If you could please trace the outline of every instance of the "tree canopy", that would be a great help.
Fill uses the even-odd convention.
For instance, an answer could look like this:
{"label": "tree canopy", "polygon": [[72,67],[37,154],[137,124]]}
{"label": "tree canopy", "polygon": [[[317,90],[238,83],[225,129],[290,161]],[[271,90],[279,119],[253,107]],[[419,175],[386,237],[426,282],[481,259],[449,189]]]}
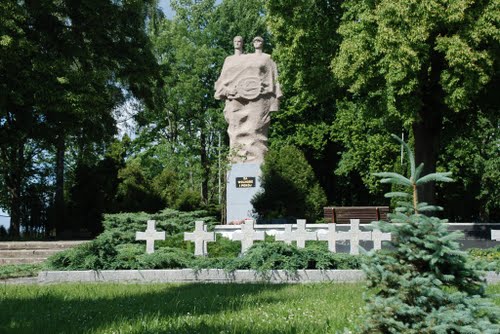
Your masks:
{"label": "tree canopy", "polygon": [[[355,151],[365,151],[364,155],[371,154],[386,141],[384,131],[395,131],[397,127],[408,134],[414,144],[416,160],[423,163],[427,172],[435,171],[438,166],[438,158],[449,143],[442,141],[444,137],[455,131],[463,120],[462,113],[468,113],[478,116],[494,112],[478,99],[498,79],[499,63],[499,1],[458,1],[447,3],[431,0],[417,2],[397,1],[346,1],[343,5],[344,11],[342,21],[338,31],[342,40],[339,51],[332,61],[332,69],[335,77],[348,91],[341,104],[340,121],[351,125],[352,132],[341,140],[347,144],[346,156]],[[434,188],[431,183],[423,192],[424,199],[431,202],[434,198]],[[366,143],[374,142],[378,143],[368,148]],[[355,112],[359,114],[355,119],[349,115]],[[376,165],[371,164],[368,169],[372,171]],[[475,126],[474,120],[466,126]]]}
{"label": "tree canopy", "polygon": [[[490,166],[498,152],[498,94],[492,93],[498,84],[499,44],[499,1],[460,1],[447,4],[437,1],[329,1],[271,0],[266,3],[269,26],[275,40],[275,53],[286,99],[282,113],[277,115],[273,131],[273,140],[295,142],[305,152],[320,180],[327,191],[329,200],[339,204],[378,203],[382,189],[373,176],[374,172],[386,169],[405,170],[408,162],[400,163],[399,148],[389,141],[389,133],[401,133],[415,148],[417,161],[424,162],[426,173],[444,168],[458,171],[459,183],[434,189],[433,182],[425,186],[422,192],[423,199],[432,202],[437,193],[438,201],[450,203],[446,206],[455,219],[498,219],[498,196],[490,187],[493,182]],[[358,198],[337,198],[331,194],[348,193],[352,185],[359,185],[355,189]],[[457,201],[462,196],[472,199],[466,209]],[[319,151],[319,155],[320,167],[313,162]],[[372,196],[363,195],[363,188]],[[345,191],[332,191],[329,187]]]}
{"label": "tree canopy", "polygon": [[[166,19],[155,1],[62,0],[20,1],[9,0],[0,2],[0,206],[11,214],[12,234],[83,229],[99,232],[102,213],[132,210],[154,211],[165,207],[190,209],[216,207],[223,212],[227,147],[228,141],[222,103],[213,99],[213,87],[226,56],[232,53],[232,37],[239,35],[248,42],[255,36],[265,37],[264,51],[275,59],[284,96],[279,112],[272,114],[269,143],[274,153],[291,145],[302,152],[310,180],[318,180],[317,194],[325,194],[329,205],[372,205],[389,204],[372,173],[392,169],[404,174],[409,162],[401,159],[399,146],[391,142],[389,133],[401,134],[415,148],[416,160],[424,163],[425,172],[452,170],[457,182],[434,187],[432,182],[421,191],[420,199],[442,204],[451,220],[498,220],[500,216],[500,178],[498,174],[500,129],[499,109],[500,4],[498,0],[457,1],[446,3],[434,0],[413,1],[241,0],[172,0],[175,17]],[[129,112],[137,125],[131,138],[117,135],[117,114]],[[314,207],[303,197],[299,207]],[[253,51],[250,42],[244,52]],[[323,202],[323,195],[318,195],[316,202]]]}
{"label": "tree canopy", "polygon": [[[0,88],[2,95],[0,102],[1,155],[0,164],[2,183],[8,191],[1,204],[10,211],[13,234],[19,234],[19,226],[34,218],[27,212],[22,212],[22,204],[28,188],[42,181],[35,170],[42,166],[41,156],[48,158],[54,169],[55,185],[45,178],[44,186],[55,187],[56,217],[63,214],[64,168],[67,142],[72,140],[80,158],[94,155],[97,148],[110,141],[116,131],[112,112],[115,107],[125,100],[126,91],[144,99],[145,103],[152,103],[151,85],[156,63],[150,49],[145,27],[149,8],[154,7],[154,2],[134,1],[121,2],[88,0],[83,2],[47,1],[32,2],[5,1],[1,3],[0,69],[1,73]],[[44,199],[45,207],[50,200]]]}

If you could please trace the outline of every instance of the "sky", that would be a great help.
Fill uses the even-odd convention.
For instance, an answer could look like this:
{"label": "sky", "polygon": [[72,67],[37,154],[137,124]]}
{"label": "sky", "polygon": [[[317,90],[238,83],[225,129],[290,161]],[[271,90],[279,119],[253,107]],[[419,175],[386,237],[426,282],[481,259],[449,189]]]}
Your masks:
{"label": "sky", "polygon": [[159,2],[159,6],[163,11],[168,19],[174,18],[173,17],[174,14],[170,6],[170,0],[160,0]]}
{"label": "sky", "polygon": [[3,217],[9,215],[1,209],[0,210],[0,225],[2,225],[6,228],[8,228],[10,225],[10,217]]}
{"label": "sky", "polygon": [[[159,6],[163,11],[168,19],[172,19],[174,15],[174,13],[170,6],[170,0],[160,0],[159,2]],[[221,3],[223,1],[221,0],[216,0],[215,3],[216,5]]]}

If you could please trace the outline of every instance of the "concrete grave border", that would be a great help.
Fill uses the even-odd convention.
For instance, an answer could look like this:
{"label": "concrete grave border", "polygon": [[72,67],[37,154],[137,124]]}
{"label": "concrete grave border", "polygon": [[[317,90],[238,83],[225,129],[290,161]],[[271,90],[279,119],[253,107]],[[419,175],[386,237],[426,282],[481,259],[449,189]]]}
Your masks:
{"label": "concrete grave border", "polygon": [[[96,283],[100,282],[115,283],[315,283],[330,282],[347,283],[364,281],[365,277],[362,270],[299,270],[293,273],[282,270],[273,270],[262,273],[254,270],[237,270],[233,272],[228,272],[222,269],[204,269],[200,270],[188,269],[169,269],[165,270],[127,270],[77,271],[41,271],[35,283],[42,284],[73,283],[79,282],[84,283]],[[485,276],[487,283],[500,283],[500,274],[493,272],[487,272]]]}

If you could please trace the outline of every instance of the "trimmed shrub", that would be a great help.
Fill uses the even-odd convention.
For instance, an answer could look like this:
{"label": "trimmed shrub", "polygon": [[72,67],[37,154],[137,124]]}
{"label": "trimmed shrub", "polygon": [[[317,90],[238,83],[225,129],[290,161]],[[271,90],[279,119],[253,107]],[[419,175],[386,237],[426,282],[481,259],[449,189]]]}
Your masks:
{"label": "trimmed shrub", "polygon": [[477,266],[482,270],[486,270],[500,272],[500,246],[486,249],[469,249],[468,251],[469,255],[477,261]]}
{"label": "trimmed shrub", "polygon": [[361,268],[363,256],[355,256],[348,254],[338,254],[329,252],[326,247],[307,247],[301,250],[295,246],[280,242],[261,242],[253,245],[244,256],[235,259],[226,265],[226,269],[230,270],[243,269],[252,269],[262,272],[268,270],[286,270],[292,272],[301,269],[357,269]]}
{"label": "trimmed shrub", "polygon": [[[183,212],[167,209],[155,214],[139,213],[125,213],[105,215],[103,225],[105,230],[95,240],[56,254],[49,258],[48,265],[54,269],[69,270],[77,270],[92,269],[96,270],[109,269],[133,269],[144,268],[145,264],[158,263],[152,260],[142,261],[137,257],[145,252],[145,242],[135,240],[135,231],[144,231],[147,226],[147,221],[152,219],[157,221],[157,229],[166,231],[167,239],[162,242],[158,242],[156,246],[171,246],[190,250],[192,246],[188,243],[183,241],[183,232],[194,230],[195,220],[202,220],[209,224],[216,224],[216,218],[206,211]],[[164,263],[174,262],[165,259]],[[187,263],[187,259],[181,263]]]}
{"label": "trimmed shrub", "polygon": [[208,243],[208,251],[209,257],[214,258],[222,258],[227,257],[231,258],[236,257],[240,254],[241,248],[241,243],[238,241],[233,241],[229,239],[224,237],[220,234],[217,234],[216,238],[216,242]]}
{"label": "trimmed shrub", "polygon": [[[267,235],[265,241],[255,243],[246,254],[240,256],[241,244],[237,241],[232,241],[218,234],[216,242],[208,243],[209,257],[194,257],[194,243],[184,241],[184,232],[193,230],[195,220],[202,220],[211,225],[218,223],[207,211],[183,212],[168,209],[153,215],[142,213],[127,213],[106,215],[104,223],[105,231],[93,241],[56,254],[49,258],[48,265],[51,269],[66,270],[144,269],[203,268],[216,268],[230,271],[238,269],[253,269],[261,272],[271,269],[283,269],[291,272],[301,269],[355,269],[360,268],[363,257],[346,254],[331,254],[324,243],[310,242],[304,250],[281,242],[275,242],[273,237]],[[154,254],[145,254],[145,242],[135,240],[135,231],[142,231],[146,229],[146,222],[150,219],[157,220],[157,229],[166,231],[166,241],[156,241]]]}
{"label": "trimmed shrub", "polygon": [[201,206],[202,200],[201,195],[196,191],[189,189],[185,189],[179,196],[174,205],[175,208],[182,211],[191,211],[195,210]]}
{"label": "trimmed shrub", "polygon": [[287,218],[293,220],[296,218],[305,218],[311,223],[321,219],[323,207],[326,203],[326,196],[324,192],[316,178],[312,168],[307,161],[303,153],[297,148],[293,146],[282,146],[284,147],[272,148],[266,155],[265,160],[262,166],[262,177],[261,179],[263,191],[256,194],[251,201],[259,218],[267,220],[277,218]]}
{"label": "trimmed shrub", "polygon": [[52,255],[48,260],[48,266],[54,269],[71,270],[79,270],[86,269],[88,270],[113,269],[112,263],[114,262],[117,252],[114,245],[107,240],[103,239],[97,239],[92,241],[64,251]]}
{"label": "trimmed shrub", "polygon": [[142,254],[136,257],[139,263],[140,268],[155,269],[172,269],[189,268],[194,259],[193,255],[183,250],[168,247],[164,247],[159,249],[152,254]]}
{"label": "trimmed shrub", "polygon": [[51,257],[49,263],[50,267],[61,270],[152,269],[168,269],[183,268],[206,269],[215,268],[230,271],[241,269],[252,269],[261,272],[273,269],[279,269],[291,272],[301,269],[360,269],[364,257],[347,254],[340,254],[330,253],[326,247],[315,245],[308,246],[304,249],[299,249],[295,246],[279,242],[262,242],[254,244],[245,255],[238,256],[240,249],[240,243],[219,236],[217,242],[209,244],[215,252],[213,256],[207,257],[195,257],[192,250],[168,247],[158,247],[154,254],[145,254],[145,245],[128,243],[119,245],[109,248],[110,243],[87,243],[57,254]]}

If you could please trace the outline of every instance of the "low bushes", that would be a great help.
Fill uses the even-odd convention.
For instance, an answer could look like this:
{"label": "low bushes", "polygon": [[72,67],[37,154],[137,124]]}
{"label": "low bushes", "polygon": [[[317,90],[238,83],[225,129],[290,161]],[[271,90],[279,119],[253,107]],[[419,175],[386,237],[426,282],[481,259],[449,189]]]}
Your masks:
{"label": "low bushes", "polygon": [[0,279],[14,278],[21,277],[29,277],[36,276],[40,270],[44,269],[44,264],[39,263],[37,264],[14,264],[0,265]]}
{"label": "low bushes", "polygon": [[[233,242],[220,236],[215,244],[219,243],[218,247],[220,251],[218,256],[204,257],[195,257],[192,252],[180,248],[160,247],[152,254],[146,254],[144,245],[130,243],[113,246],[108,243],[104,244],[98,241],[94,241],[57,254],[51,257],[48,264],[52,269],[63,270],[90,270],[141,269],[171,269],[190,268],[201,269],[216,268],[231,271],[239,269],[253,269],[259,271],[274,269],[281,269],[289,271],[294,271],[300,269],[360,269],[363,256],[355,256],[348,254],[339,254],[331,253],[324,247],[312,246],[302,249],[279,242],[265,242],[257,243],[245,254],[241,256],[235,256],[233,248]],[[230,249],[229,253],[223,250]]]}
{"label": "low bushes", "polygon": [[[209,226],[217,224],[217,219],[206,211],[184,212],[168,209],[155,214],[137,213],[127,213],[106,215],[103,225],[106,230],[93,241],[53,255],[48,261],[48,267],[58,270],[101,270],[132,269],[214,268],[230,270],[251,269],[262,271],[273,269],[282,269],[292,271],[300,269],[360,269],[362,257],[345,254],[334,254],[329,252],[325,244],[312,242],[304,249],[274,241],[273,237],[266,237],[265,241],[256,243],[246,254],[240,256],[241,242],[229,240],[218,234],[216,242],[208,244],[209,257],[194,257],[194,243],[184,241],[184,232],[194,230],[194,221],[199,220],[205,221]],[[157,229],[166,232],[166,240],[156,242],[155,253],[145,255],[145,242],[135,240],[135,231],[143,231],[146,227],[146,222],[151,219],[156,220]]]}
{"label": "low bushes", "polygon": [[328,251],[326,247],[321,247],[316,245],[302,249],[280,242],[265,242],[255,244],[243,257],[236,258],[227,264],[226,269],[234,270],[239,269],[253,269],[259,271],[263,271],[275,269],[280,269],[290,271],[295,271],[301,269],[357,269],[361,267],[361,261],[362,257],[348,254],[332,253]]}
{"label": "low bushes", "polygon": [[[240,242],[230,240],[218,234],[216,242],[208,244],[209,257],[194,257],[194,243],[184,241],[184,232],[193,230],[195,220],[202,220],[211,225],[217,224],[216,218],[205,211],[183,212],[168,209],[153,215],[142,213],[124,213],[105,216],[104,226],[106,230],[93,241],[59,253],[50,258],[47,265],[52,269],[61,270],[96,270],[135,269],[216,268],[229,270],[244,269],[253,269],[259,271],[278,269],[293,271],[300,269],[359,269],[364,257],[340,253],[335,254],[328,251],[325,243],[317,242],[310,242],[305,249],[299,249],[294,246],[279,242],[274,242],[274,238],[268,236],[264,242],[257,242],[245,255],[240,256]],[[156,242],[156,250],[154,254],[145,254],[145,242],[135,240],[135,232],[144,230],[148,219],[157,220],[157,229],[166,231],[166,240]],[[487,250],[472,249],[469,253],[481,263],[481,268],[499,271],[500,247]]]}
{"label": "low bushes", "polygon": [[489,270],[493,271],[500,272],[500,246],[486,249],[476,249],[478,248],[469,249],[468,253],[472,258],[476,260],[478,264],[477,264],[480,269],[485,270]]}

